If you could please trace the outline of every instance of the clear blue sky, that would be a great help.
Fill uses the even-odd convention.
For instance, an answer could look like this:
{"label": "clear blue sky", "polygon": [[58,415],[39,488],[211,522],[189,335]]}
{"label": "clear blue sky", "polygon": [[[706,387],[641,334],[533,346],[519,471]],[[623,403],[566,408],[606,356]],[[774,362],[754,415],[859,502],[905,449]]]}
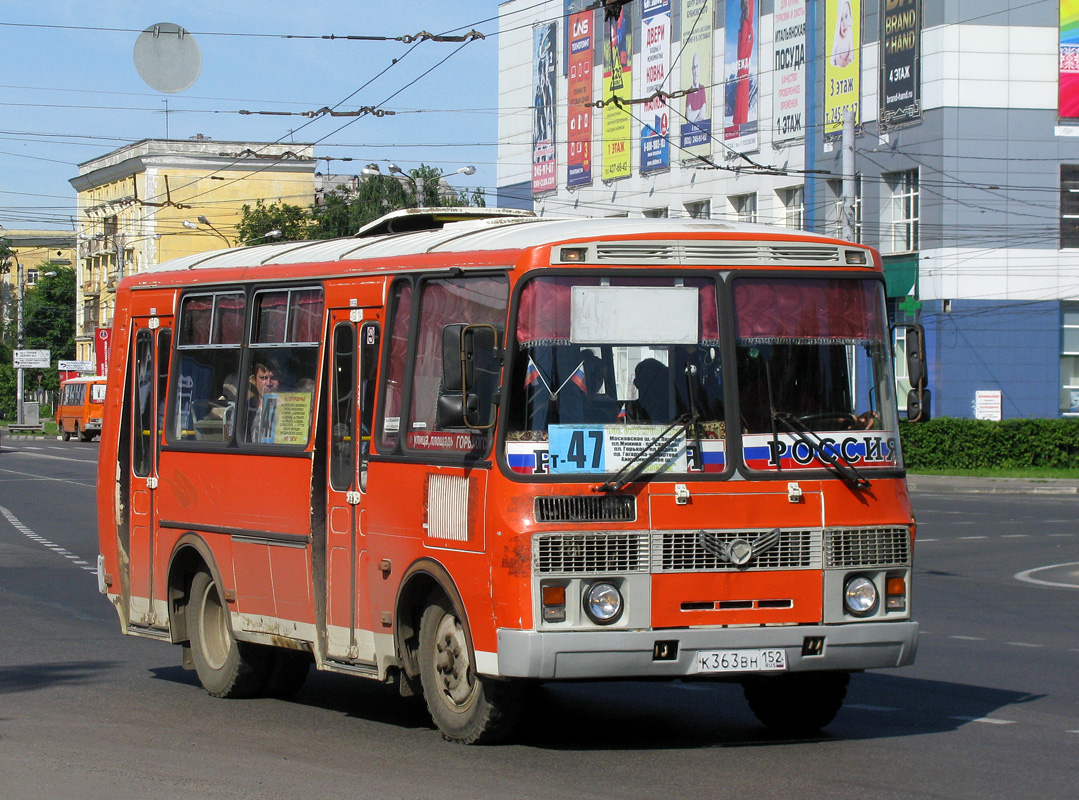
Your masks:
{"label": "clear blue sky", "polygon": [[[182,139],[201,134],[217,140],[314,142],[316,156],[355,159],[318,163],[321,172],[356,174],[368,163],[393,161],[406,169],[426,163],[449,173],[466,164],[478,167],[475,176],[453,175],[449,182],[458,187],[483,187],[493,199],[497,129],[497,3],[492,0],[391,0],[387,2],[336,0],[223,0],[216,2],[121,0],[1,0],[0,21],[0,225],[9,228],[70,228],[74,212],[74,191],[68,181],[77,174],[77,165],[131,142],[166,136],[166,99],[169,138]],[[193,35],[203,58],[200,78],[184,92],[163,94],[146,85],[134,66],[133,50],[140,31],[162,21],[179,25]],[[463,34],[475,28],[488,38],[465,44],[323,40],[322,36],[404,36],[422,32]],[[369,105],[399,112],[396,116],[352,118],[240,115],[238,110],[301,112],[339,105],[342,111]]]}

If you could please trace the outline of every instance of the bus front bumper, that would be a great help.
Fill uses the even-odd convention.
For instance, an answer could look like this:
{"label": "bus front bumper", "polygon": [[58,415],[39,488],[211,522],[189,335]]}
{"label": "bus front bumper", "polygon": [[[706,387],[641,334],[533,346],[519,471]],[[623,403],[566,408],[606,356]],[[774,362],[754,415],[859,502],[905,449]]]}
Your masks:
{"label": "bus front bumper", "polygon": [[497,666],[499,676],[547,680],[706,677],[732,677],[732,673],[698,672],[698,654],[707,651],[746,651],[783,648],[788,672],[832,670],[846,671],[898,667],[913,664],[918,644],[918,623],[911,621],[716,629],[541,631],[499,629]]}

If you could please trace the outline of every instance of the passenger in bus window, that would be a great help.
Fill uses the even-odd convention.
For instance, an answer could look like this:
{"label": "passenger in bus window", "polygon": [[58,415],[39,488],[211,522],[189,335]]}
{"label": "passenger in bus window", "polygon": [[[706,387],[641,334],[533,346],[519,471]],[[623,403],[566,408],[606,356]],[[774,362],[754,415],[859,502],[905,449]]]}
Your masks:
{"label": "passenger in bus window", "polygon": [[256,362],[250,377],[250,386],[247,411],[247,441],[264,442],[269,437],[272,442],[272,415],[270,409],[275,405],[269,401],[276,393],[280,385],[279,371],[274,363],[268,360]]}
{"label": "passenger in bus window", "polygon": [[646,358],[637,364],[634,373],[634,385],[637,390],[638,398],[627,403],[627,414],[632,421],[665,424],[670,421],[669,382],[669,369],[655,358]]}

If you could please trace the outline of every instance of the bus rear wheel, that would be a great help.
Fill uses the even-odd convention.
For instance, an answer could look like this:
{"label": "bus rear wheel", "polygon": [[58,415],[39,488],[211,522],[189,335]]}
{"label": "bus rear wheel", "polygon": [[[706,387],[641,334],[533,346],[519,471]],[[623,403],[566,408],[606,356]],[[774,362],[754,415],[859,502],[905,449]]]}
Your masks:
{"label": "bus rear wheel", "polygon": [[789,735],[807,735],[815,733],[832,721],[842,706],[849,682],[849,674],[844,672],[802,672],[770,677],[754,676],[743,680],[743,690],[751,709],[760,722],[777,732]]}
{"label": "bus rear wheel", "polygon": [[255,645],[237,641],[232,633],[225,604],[218,586],[210,574],[200,570],[192,580],[189,606],[187,610],[192,658],[200,681],[208,693],[215,697],[230,698],[254,697],[261,691],[271,670],[271,652]]}
{"label": "bus rear wheel", "polygon": [[71,435],[71,433],[65,429],[62,433],[62,438],[64,442],[66,442],[70,441]]}
{"label": "bus rear wheel", "polygon": [[488,744],[503,741],[511,735],[519,720],[523,703],[520,688],[512,683],[494,680],[477,675],[471,661],[466,633],[461,618],[447,599],[441,597],[433,600],[423,613],[420,626],[418,658],[424,697],[431,717],[446,740],[466,744]]}

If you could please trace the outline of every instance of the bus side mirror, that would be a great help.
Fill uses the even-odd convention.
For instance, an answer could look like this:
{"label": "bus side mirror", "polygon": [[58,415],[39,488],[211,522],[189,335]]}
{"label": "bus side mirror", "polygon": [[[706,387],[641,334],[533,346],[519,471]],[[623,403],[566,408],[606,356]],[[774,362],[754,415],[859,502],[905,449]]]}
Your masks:
{"label": "bus side mirror", "polygon": [[455,323],[444,326],[442,338],[443,372],[443,395],[439,397],[438,416],[440,427],[465,427],[478,430],[490,429],[494,424],[494,394],[497,389],[502,359],[500,347],[500,331],[493,325],[482,324],[470,325]]}
{"label": "bus side mirror", "polygon": [[924,328],[917,323],[895,326],[905,330],[907,374],[911,387],[907,397],[907,419],[912,422],[923,422],[929,420],[931,394],[927,387],[927,375]]}

